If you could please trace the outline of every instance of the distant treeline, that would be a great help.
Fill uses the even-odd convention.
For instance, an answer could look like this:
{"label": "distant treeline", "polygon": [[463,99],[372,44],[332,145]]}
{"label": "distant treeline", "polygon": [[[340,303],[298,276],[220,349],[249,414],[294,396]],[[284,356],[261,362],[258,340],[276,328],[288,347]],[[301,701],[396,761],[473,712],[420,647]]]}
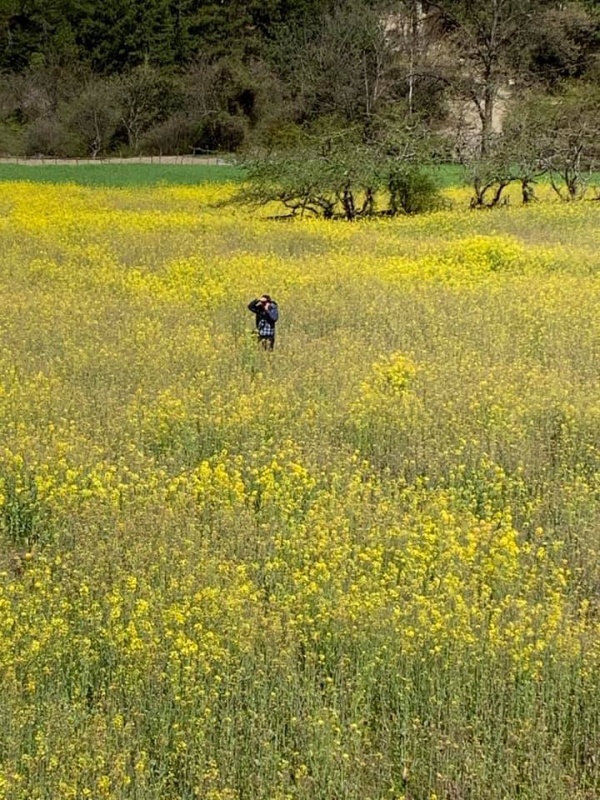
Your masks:
{"label": "distant treeline", "polygon": [[234,152],[255,146],[270,148],[292,145],[300,133],[358,127],[368,139],[392,121],[418,119],[427,129],[465,141],[478,129],[484,147],[495,125],[499,106],[514,89],[559,94],[564,84],[578,82],[594,83],[600,79],[600,13],[595,0],[568,2],[541,0],[445,0],[438,2],[370,0],[105,0],[1,0],[0,5],[0,152],[4,154],[94,157],[110,153],[189,153],[193,148]]}
{"label": "distant treeline", "polygon": [[203,0],[57,0],[2,0],[0,11],[2,46],[0,66],[3,70],[23,71],[41,59],[82,64],[99,74],[114,74],[147,62],[162,67],[184,66],[199,55],[253,57],[264,53],[265,43],[274,37],[278,26],[313,20],[333,7],[333,0],[222,0],[218,2]]}

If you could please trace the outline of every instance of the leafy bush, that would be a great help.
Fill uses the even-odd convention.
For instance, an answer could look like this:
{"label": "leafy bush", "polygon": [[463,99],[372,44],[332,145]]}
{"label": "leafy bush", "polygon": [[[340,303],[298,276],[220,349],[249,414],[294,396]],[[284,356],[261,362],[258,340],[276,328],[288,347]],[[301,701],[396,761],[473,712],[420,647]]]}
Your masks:
{"label": "leafy bush", "polygon": [[43,155],[53,157],[66,157],[83,154],[77,146],[72,134],[61,120],[55,116],[38,118],[28,125],[25,132],[24,145],[25,155],[30,156]]}
{"label": "leafy bush", "polygon": [[177,114],[151,128],[141,139],[140,147],[143,152],[149,155],[156,155],[167,154],[176,155],[189,154],[195,139],[194,124],[183,114]]}
{"label": "leafy bush", "polygon": [[419,168],[412,167],[408,169],[391,170],[388,185],[390,198],[389,203],[390,210],[394,215],[399,213],[412,214],[424,213],[438,209],[442,205],[438,186],[434,178]]}
{"label": "leafy bush", "polygon": [[19,125],[4,121],[0,123],[0,155],[7,156],[21,155],[23,151],[23,130]]}
{"label": "leafy bush", "polygon": [[224,111],[206,119],[200,126],[196,137],[195,146],[208,150],[227,152],[237,152],[242,148],[248,133],[248,121],[240,115],[233,116]]}

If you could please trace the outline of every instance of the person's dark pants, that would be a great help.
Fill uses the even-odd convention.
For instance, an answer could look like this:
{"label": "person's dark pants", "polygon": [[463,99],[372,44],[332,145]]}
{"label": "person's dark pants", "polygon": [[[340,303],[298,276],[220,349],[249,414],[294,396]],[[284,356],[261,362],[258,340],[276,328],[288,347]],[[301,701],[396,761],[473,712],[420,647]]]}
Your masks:
{"label": "person's dark pants", "polygon": [[275,336],[266,336],[262,337],[259,337],[260,344],[264,350],[271,351],[274,349],[275,340]]}

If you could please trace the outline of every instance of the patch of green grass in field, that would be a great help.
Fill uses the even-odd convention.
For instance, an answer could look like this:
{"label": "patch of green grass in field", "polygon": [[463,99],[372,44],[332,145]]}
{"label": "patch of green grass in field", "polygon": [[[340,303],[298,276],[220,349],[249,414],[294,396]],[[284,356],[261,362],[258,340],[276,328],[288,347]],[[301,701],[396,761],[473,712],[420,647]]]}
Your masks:
{"label": "patch of green grass in field", "polygon": [[436,182],[442,188],[448,188],[454,186],[459,186],[465,184],[466,170],[461,164],[444,164],[434,167],[432,167],[427,170]]}
{"label": "patch of green grass in field", "polygon": [[0,181],[29,181],[37,183],[73,183],[81,185],[118,187],[149,186],[161,184],[176,185],[191,185],[203,183],[221,183],[240,180],[243,172],[238,168],[230,165],[203,165],[127,164],[98,164],[29,166],[24,164],[0,164]]}
{"label": "patch of green grass in field", "polygon": [[[28,181],[38,183],[74,183],[80,185],[118,187],[150,186],[155,185],[193,185],[203,183],[222,183],[241,180],[243,176],[243,169],[232,165],[205,165],[141,164],[137,163],[109,164],[92,164],[54,165],[0,164],[0,181]],[[464,183],[465,170],[462,166],[448,164],[431,169],[431,174],[443,189]]]}
{"label": "patch of green grass in field", "polygon": [[[443,164],[427,170],[436,181],[441,188],[449,188],[455,186],[470,185],[469,174],[467,168],[460,164]],[[600,172],[594,172],[588,182],[589,186],[593,187],[600,184]],[[538,179],[538,184],[550,184],[550,178],[547,174]]]}
{"label": "patch of green grass in field", "polygon": [[[0,182],[13,181],[25,181],[56,184],[71,183],[81,185],[115,187],[136,187],[160,185],[194,185],[204,183],[224,183],[243,180],[243,169],[234,165],[178,164],[151,164],[125,163],[107,164],[49,164],[32,166],[25,164],[0,164]],[[441,189],[468,184],[466,168],[458,164],[444,164],[426,169]],[[590,182],[592,186],[600,184],[600,172]],[[539,179],[542,184],[549,183],[548,178]]]}

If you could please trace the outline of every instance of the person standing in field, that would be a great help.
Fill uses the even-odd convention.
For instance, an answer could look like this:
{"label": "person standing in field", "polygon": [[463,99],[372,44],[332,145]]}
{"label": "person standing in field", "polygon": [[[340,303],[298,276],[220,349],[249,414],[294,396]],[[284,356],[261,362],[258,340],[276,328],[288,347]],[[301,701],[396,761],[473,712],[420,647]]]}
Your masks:
{"label": "person standing in field", "polygon": [[279,318],[279,312],[277,304],[269,295],[264,294],[260,297],[255,299],[249,303],[248,308],[256,317],[256,333],[260,344],[266,350],[273,350],[275,342],[275,326]]}

